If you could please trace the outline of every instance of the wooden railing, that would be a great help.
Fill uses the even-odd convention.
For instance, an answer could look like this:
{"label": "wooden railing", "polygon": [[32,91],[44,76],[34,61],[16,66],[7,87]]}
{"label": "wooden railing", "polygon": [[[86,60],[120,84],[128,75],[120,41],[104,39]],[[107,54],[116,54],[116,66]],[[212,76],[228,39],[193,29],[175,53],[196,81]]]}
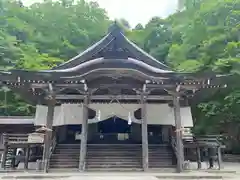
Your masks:
{"label": "wooden railing", "polygon": [[176,138],[172,136],[170,140],[171,140],[171,146],[173,150],[176,157],[177,159],[177,153],[176,142]]}
{"label": "wooden railing", "polygon": [[223,136],[217,135],[207,135],[203,136],[196,136],[194,139],[194,140],[196,143],[204,145],[205,144],[207,146],[220,147],[224,148],[225,146],[223,144],[222,139],[223,141]]}
{"label": "wooden railing", "polygon": [[50,159],[56,147],[57,143],[57,140],[55,135],[52,140],[51,145],[50,151],[49,158]]}
{"label": "wooden railing", "polygon": [[51,142],[50,152],[47,160],[47,171],[49,169],[50,161],[50,159],[55,149],[57,144],[57,140],[55,135],[54,135]]}
{"label": "wooden railing", "polygon": [[[194,136],[183,139],[183,142],[185,150],[184,149],[185,155],[183,156],[188,159],[189,154],[188,152],[196,151],[197,148],[197,154],[195,155],[198,163],[198,167],[200,170],[201,166],[201,157],[200,153],[201,149],[208,148],[213,148],[217,149],[218,165],[220,170],[222,166],[221,148],[222,149],[226,148],[225,147],[222,142],[223,138],[222,136],[214,135],[209,135],[205,136]],[[178,151],[176,147],[176,139],[175,137],[171,137],[171,145],[177,159],[177,153]],[[188,151],[189,150],[191,151]]]}
{"label": "wooden railing", "polygon": [[3,143],[16,143],[27,142],[28,140],[28,134],[8,134],[4,133],[2,137],[3,137]]}

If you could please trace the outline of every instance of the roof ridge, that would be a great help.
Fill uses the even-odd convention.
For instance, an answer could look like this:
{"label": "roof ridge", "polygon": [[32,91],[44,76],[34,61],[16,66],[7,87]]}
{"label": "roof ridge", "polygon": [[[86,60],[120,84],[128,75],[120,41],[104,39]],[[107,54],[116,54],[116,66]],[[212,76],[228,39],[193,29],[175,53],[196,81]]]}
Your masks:
{"label": "roof ridge", "polygon": [[114,24],[109,27],[109,31],[107,35],[106,35],[101,39],[97,42],[76,56],[65,62],[53,68],[52,69],[52,70],[56,70],[70,68],[76,66],[85,62],[89,60],[106,48],[110,44],[114,41],[120,40],[124,43],[120,44],[124,47],[120,47],[126,49],[133,54],[132,58],[134,58],[144,62],[156,68],[162,69],[165,70],[171,70],[171,68],[165,64],[161,62],[139,47],[125,36],[120,26],[115,22]]}

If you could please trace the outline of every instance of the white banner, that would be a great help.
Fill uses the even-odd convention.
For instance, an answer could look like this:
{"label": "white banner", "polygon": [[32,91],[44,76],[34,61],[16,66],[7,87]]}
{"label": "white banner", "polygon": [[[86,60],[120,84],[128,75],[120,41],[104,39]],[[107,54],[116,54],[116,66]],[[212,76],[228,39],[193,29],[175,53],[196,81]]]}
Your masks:
{"label": "white banner", "polygon": [[[116,116],[127,121],[129,120],[129,114],[131,118],[131,121],[135,123],[141,123],[141,120],[137,120],[134,116],[134,112],[140,108],[141,108],[141,104],[125,104],[113,103],[109,104],[105,103],[94,103],[89,105],[89,109],[90,108],[96,111],[96,117],[93,119],[89,119],[88,123],[96,123],[100,121],[103,121],[109,118]],[[61,106],[55,107],[53,126],[70,125],[76,125],[82,123],[82,104],[62,104]],[[173,108],[169,107],[168,104],[147,104],[147,120],[148,124],[151,124],[171,125],[175,126],[175,122]],[[191,107],[182,107],[181,109],[182,127],[193,127],[193,123],[191,111]],[[47,110],[47,106],[37,106],[35,120],[35,125],[42,126],[46,124]]]}

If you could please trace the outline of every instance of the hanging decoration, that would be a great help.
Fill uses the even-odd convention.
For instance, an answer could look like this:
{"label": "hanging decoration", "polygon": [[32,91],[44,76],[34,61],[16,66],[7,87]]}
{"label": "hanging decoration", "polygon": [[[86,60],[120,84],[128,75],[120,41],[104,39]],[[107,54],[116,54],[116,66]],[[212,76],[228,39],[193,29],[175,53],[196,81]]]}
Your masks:
{"label": "hanging decoration", "polygon": [[101,111],[99,109],[97,115],[97,120],[100,121],[101,119]]}
{"label": "hanging decoration", "polygon": [[128,125],[131,125],[132,124],[131,113],[129,111],[128,120]]}

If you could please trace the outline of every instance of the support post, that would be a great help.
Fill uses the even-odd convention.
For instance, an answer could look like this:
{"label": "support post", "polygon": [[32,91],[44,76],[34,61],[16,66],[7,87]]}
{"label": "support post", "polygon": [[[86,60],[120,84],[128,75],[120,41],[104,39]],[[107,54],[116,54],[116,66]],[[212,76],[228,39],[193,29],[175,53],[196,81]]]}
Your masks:
{"label": "support post", "polygon": [[11,160],[11,168],[15,169],[16,168],[15,164],[16,166],[16,158],[17,152],[17,148],[13,148],[13,150]]}
{"label": "support post", "polygon": [[55,100],[53,96],[52,99],[48,100],[48,106],[47,117],[46,126],[46,130],[44,138],[44,143],[43,160],[43,169],[46,174],[48,171],[49,160],[51,144],[52,140],[52,128],[54,116],[55,102]]}
{"label": "support post", "polygon": [[8,136],[5,134],[3,134],[3,141],[4,149],[3,153],[2,158],[1,168],[5,169],[6,167],[6,163],[8,148]]}
{"label": "support post", "polygon": [[218,167],[220,171],[223,167],[222,166],[223,162],[222,164],[222,159],[221,146],[219,146],[218,149]]}
{"label": "support post", "polygon": [[88,125],[88,113],[89,99],[89,95],[85,95],[84,98],[82,113],[83,113],[82,122],[81,139],[80,146],[80,150],[79,165],[79,169],[80,171],[84,171],[85,169],[85,165],[87,150],[87,141]]}
{"label": "support post", "polygon": [[149,161],[148,144],[148,130],[147,123],[146,112],[147,114],[146,109],[146,96],[143,92],[141,95],[141,113],[142,125],[141,123],[142,127],[142,156],[143,170],[146,171],[148,170],[149,165]]}
{"label": "support post", "polygon": [[26,149],[25,147],[25,156],[24,165],[24,169],[27,170],[28,169],[29,157],[29,149],[30,149],[28,145]]}
{"label": "support post", "polygon": [[184,150],[182,138],[182,129],[181,116],[180,107],[179,96],[176,94],[174,94],[173,97],[174,115],[175,119],[176,131],[176,141],[177,159],[177,172],[179,172],[179,173],[183,171],[184,155]]}
{"label": "support post", "polygon": [[198,169],[201,169],[202,168],[201,164],[202,166],[201,161],[201,151],[200,147],[198,147],[196,148],[197,154],[197,161]]}

